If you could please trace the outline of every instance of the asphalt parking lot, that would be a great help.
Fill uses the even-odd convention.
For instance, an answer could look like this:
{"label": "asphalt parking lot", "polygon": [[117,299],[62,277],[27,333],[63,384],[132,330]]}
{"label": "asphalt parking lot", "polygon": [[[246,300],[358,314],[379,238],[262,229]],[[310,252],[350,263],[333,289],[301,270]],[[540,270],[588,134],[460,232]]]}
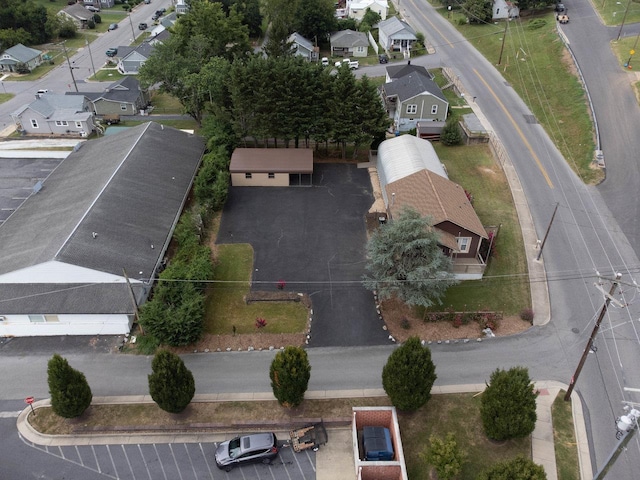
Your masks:
{"label": "asphalt parking lot", "polygon": [[309,346],[337,346],[378,345],[390,342],[376,311],[372,294],[361,286],[361,278],[364,272],[366,235],[365,216],[373,201],[368,171],[351,164],[314,164],[313,187],[232,187],[224,210],[217,243],[250,243],[254,249],[253,290],[274,290],[279,279],[287,282],[286,290],[309,293],[313,303],[313,321]]}
{"label": "asphalt parking lot", "polygon": [[220,480],[253,479],[288,480],[293,478],[301,480],[312,480],[316,478],[315,453],[310,450],[296,454],[291,447],[281,448],[277,458],[270,465],[258,464],[251,464],[238,467],[229,472],[217,468],[214,458],[216,443],[132,444],[58,446],[52,447],[40,446],[25,442],[36,450],[83,468],[104,478],[123,480]]}

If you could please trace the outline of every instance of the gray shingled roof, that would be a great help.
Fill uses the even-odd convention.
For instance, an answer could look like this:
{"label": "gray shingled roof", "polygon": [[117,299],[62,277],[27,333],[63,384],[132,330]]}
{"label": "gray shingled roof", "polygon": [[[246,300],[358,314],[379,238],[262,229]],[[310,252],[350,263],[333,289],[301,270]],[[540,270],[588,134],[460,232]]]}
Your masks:
{"label": "gray shingled roof", "polygon": [[17,44],[1,53],[7,54],[14,58],[19,62],[26,63],[42,54],[42,52],[38,50],[25,46],[22,44]]}
{"label": "gray shingled roof", "polygon": [[390,65],[386,67],[386,72],[390,79],[394,80],[402,77],[411,73],[416,73],[421,74],[430,79],[434,78],[432,74],[425,67],[412,64],[408,60],[408,63],[401,64],[395,65]]}
{"label": "gray shingled roof", "polygon": [[49,261],[58,261],[120,276],[124,267],[131,277],[145,279],[152,277],[189,189],[204,150],[204,144],[201,138],[150,122],[119,134],[84,143],[80,149],[67,157],[45,180],[41,191],[27,199],[0,227],[0,275]]}
{"label": "gray shingled roof", "polygon": [[435,96],[446,102],[446,98],[435,82],[423,74],[418,72],[413,72],[387,83],[383,84],[382,88],[387,96],[397,96],[400,101],[404,101],[426,92]]}
{"label": "gray shingled roof", "polygon": [[415,39],[415,31],[406,23],[398,19],[398,17],[393,16],[377,24],[377,29],[384,31],[389,37],[393,36],[394,38],[403,39]]}
{"label": "gray shingled roof", "polygon": [[369,44],[368,39],[366,34],[362,32],[357,32],[347,29],[335,33],[331,35],[330,40],[332,48],[340,48],[362,46],[368,46]]}
{"label": "gray shingled roof", "polygon": [[118,51],[117,58],[124,59],[134,52],[138,53],[146,58],[149,58],[155,46],[145,42],[135,47],[127,46],[118,46]]}
{"label": "gray shingled roof", "polygon": [[63,12],[70,16],[79,20],[87,21],[93,17],[94,13],[86,9],[83,5],[76,3],[65,8],[59,13]]}
{"label": "gray shingled roof", "polygon": [[140,97],[140,83],[135,77],[129,76],[125,76],[125,77],[113,83],[103,92],[65,92],[66,95],[81,95],[87,97],[93,102],[100,99],[104,99],[110,101],[124,103],[134,103]]}

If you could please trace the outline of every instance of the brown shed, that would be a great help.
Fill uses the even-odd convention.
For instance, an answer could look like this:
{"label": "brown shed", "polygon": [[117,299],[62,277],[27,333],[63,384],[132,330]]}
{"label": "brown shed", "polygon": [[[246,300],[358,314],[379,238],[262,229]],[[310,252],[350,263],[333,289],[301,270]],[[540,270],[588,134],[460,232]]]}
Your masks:
{"label": "brown shed", "polygon": [[236,148],[231,156],[230,169],[232,186],[311,186],[313,170],[313,151],[309,149],[285,148]]}

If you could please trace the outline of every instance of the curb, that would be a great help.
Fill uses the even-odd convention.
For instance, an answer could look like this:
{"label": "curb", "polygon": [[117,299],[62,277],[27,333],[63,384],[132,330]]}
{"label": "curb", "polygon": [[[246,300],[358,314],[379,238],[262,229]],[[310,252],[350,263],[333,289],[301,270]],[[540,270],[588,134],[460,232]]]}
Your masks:
{"label": "curb", "polygon": [[[138,433],[131,435],[125,433],[58,435],[49,435],[38,432],[28,423],[27,418],[31,410],[28,406],[18,415],[17,426],[20,437],[37,445],[52,446],[125,444],[176,443],[218,442],[227,439],[229,435],[238,433],[239,426],[224,431],[188,433],[183,432],[161,433]],[[539,381],[534,383],[537,390],[550,390],[549,394],[537,402],[537,407],[544,410],[544,414],[539,416],[532,439],[532,457],[533,461],[544,466],[549,480],[557,479],[555,455],[550,456],[548,451],[554,452],[554,441],[551,420],[551,406],[559,391],[569,388],[566,384],[554,381]],[[572,394],[572,410],[579,462],[581,479],[592,479],[592,473],[589,448],[581,398],[574,390]],[[195,394],[193,403],[230,401],[261,401],[274,400],[272,392],[256,392],[258,393],[222,394]],[[383,389],[361,389],[357,390],[323,391],[308,391],[304,398],[311,399],[350,398],[382,396],[386,395]],[[154,403],[149,395],[94,397],[92,404],[131,404]],[[486,384],[433,386],[431,394],[442,394],[472,393],[485,391]],[[287,438],[290,430],[282,430],[282,424],[273,424],[277,435]],[[33,403],[34,409],[50,406],[50,398]]]}

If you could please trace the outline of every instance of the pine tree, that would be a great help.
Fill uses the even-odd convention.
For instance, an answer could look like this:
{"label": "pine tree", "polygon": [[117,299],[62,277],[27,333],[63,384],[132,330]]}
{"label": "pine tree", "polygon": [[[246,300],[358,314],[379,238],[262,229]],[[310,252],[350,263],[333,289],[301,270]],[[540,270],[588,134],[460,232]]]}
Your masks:
{"label": "pine tree", "polygon": [[163,350],[156,353],[152,362],[152,373],[148,377],[150,395],[160,408],[170,413],[180,413],[189,405],[195,393],[195,382],[192,372],[185,365],[181,358],[177,354]]}
{"label": "pine tree", "polygon": [[430,398],[430,393],[437,376],[435,372],[435,366],[431,359],[431,353],[428,347],[422,345],[420,339],[416,336],[412,336],[391,354],[383,369],[382,376],[383,387],[394,406],[403,411],[413,411],[423,406]]}
{"label": "pine tree", "polygon": [[485,432],[488,437],[495,440],[505,440],[513,438],[521,438],[530,435],[534,430],[537,417],[536,410],[536,394],[527,369],[523,367],[514,367],[507,371],[498,368],[492,373],[489,384],[482,395],[481,402],[481,416]]}
{"label": "pine tree", "polygon": [[58,415],[65,418],[74,418],[82,415],[92,402],[92,393],[84,374],[72,368],[66,359],[62,357],[57,353],[49,360],[47,369],[49,390],[51,397],[51,404],[54,412]]}
{"label": "pine tree", "polygon": [[433,466],[436,470],[438,479],[443,480],[448,480],[457,476],[462,470],[462,465],[466,454],[460,449],[453,433],[449,432],[444,440],[433,435],[429,438],[430,446],[423,457],[428,464]]}
{"label": "pine tree", "polygon": [[309,381],[311,368],[306,351],[300,347],[288,346],[284,350],[277,353],[270,367],[270,373],[271,385],[275,397],[282,406],[289,408],[293,408],[302,403]]}
{"label": "pine tree", "polygon": [[458,123],[459,122],[455,119],[447,121],[445,125],[441,134],[441,141],[443,145],[450,146],[460,145],[462,142],[462,137]]}

